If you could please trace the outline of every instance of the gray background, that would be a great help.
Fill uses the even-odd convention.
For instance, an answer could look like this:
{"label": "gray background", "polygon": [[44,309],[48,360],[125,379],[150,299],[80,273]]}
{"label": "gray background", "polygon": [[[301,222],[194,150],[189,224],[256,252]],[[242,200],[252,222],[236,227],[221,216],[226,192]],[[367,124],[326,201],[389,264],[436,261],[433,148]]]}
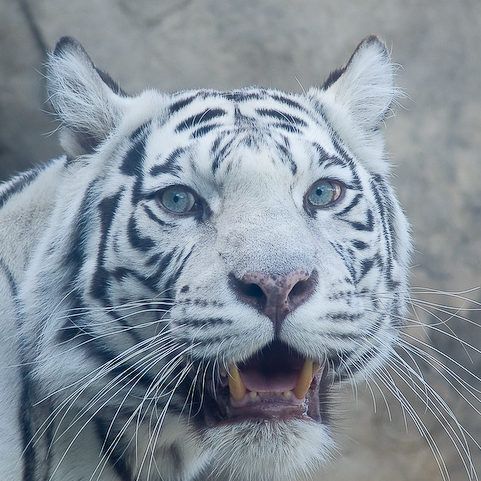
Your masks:
{"label": "gray background", "polygon": [[[166,91],[195,87],[229,88],[255,84],[297,91],[323,82],[331,70],[342,65],[362,38],[374,32],[386,40],[395,61],[402,65],[397,80],[408,95],[387,126],[388,148],[395,166],[394,183],[412,224],[416,243],[412,272],[412,286],[451,291],[469,289],[481,285],[481,52],[481,0],[340,0],[103,0],[0,0],[0,179],[60,154],[53,119],[47,116],[42,72],[46,49],[52,49],[58,37],[68,34],[79,38],[97,65],[108,71],[129,93],[137,93],[147,86]],[[321,473],[318,479],[360,481],[435,480],[442,479],[427,443],[410,420],[405,428],[402,408],[385,389],[385,399],[373,383],[372,392],[364,386],[355,391],[346,389],[338,393],[334,409],[340,421],[337,437],[342,447],[328,473]],[[454,316],[448,327],[438,326],[435,316],[418,308],[412,317],[445,330],[444,334],[432,329],[408,329],[407,334],[431,345],[430,354],[439,358],[436,349],[442,349],[474,373],[481,374],[481,357],[452,337],[452,333],[481,349],[480,313],[470,310],[481,297],[478,289],[467,294],[473,303],[454,296],[427,295],[416,291],[415,297],[454,306],[467,321]],[[409,388],[400,384],[401,389],[439,445],[453,481],[468,479],[461,461],[440,422],[426,413]],[[426,364],[419,362],[427,380],[441,393],[474,438],[481,439],[481,418],[451,385]],[[449,366],[479,390],[481,383],[453,363]],[[471,443],[474,463],[481,472],[481,451]],[[478,410],[481,402],[469,397]],[[449,313],[440,316],[448,320]]]}

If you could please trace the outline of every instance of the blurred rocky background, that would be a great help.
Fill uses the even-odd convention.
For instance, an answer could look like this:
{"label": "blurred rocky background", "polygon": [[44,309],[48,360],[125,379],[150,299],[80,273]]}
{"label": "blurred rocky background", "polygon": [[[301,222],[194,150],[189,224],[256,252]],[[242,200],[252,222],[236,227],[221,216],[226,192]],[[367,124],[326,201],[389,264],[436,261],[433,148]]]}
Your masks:
{"label": "blurred rocky background", "polygon": [[[340,0],[102,0],[0,0],[0,179],[4,179],[32,165],[61,154],[52,117],[48,116],[42,73],[47,49],[52,49],[60,35],[73,35],[82,42],[96,64],[109,72],[129,93],[137,93],[147,86],[166,91],[195,87],[231,88],[254,84],[296,91],[324,81],[331,70],[344,64],[360,40],[373,32],[383,37],[392,51],[393,59],[401,65],[397,81],[408,95],[387,125],[388,149],[395,167],[393,180],[413,228],[415,247],[412,272],[415,303],[405,340],[428,354],[415,360],[426,381],[440,394],[469,434],[465,434],[473,463],[481,473],[481,452],[475,441],[481,442],[480,402],[469,391],[480,397],[481,349],[480,313],[474,310],[481,297],[479,289],[459,295],[443,295],[429,291],[465,291],[481,285],[481,2],[477,0]],[[320,481],[401,481],[440,480],[444,478],[429,445],[434,441],[439,463],[445,463],[452,481],[471,480],[466,471],[463,434],[448,427],[454,424],[435,411],[441,401],[424,402],[432,393],[420,390],[420,401],[408,384],[401,381],[406,373],[390,371],[404,397],[405,409],[384,386],[381,379],[356,389],[348,387],[336,394],[335,411],[340,423],[336,436],[341,446],[330,469],[318,475]],[[411,404],[419,417],[414,424],[409,414]],[[415,424],[422,424],[428,433],[421,437]],[[436,310],[424,302],[447,306]],[[420,323],[430,324],[431,328],[415,328]],[[405,360],[411,356],[400,350]],[[443,358],[444,351],[452,361]]]}

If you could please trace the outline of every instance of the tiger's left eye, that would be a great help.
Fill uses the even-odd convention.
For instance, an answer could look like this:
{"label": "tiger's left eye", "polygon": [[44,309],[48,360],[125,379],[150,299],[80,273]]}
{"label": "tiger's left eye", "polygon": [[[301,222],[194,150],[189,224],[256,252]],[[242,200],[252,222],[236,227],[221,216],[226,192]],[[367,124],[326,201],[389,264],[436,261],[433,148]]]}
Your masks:
{"label": "tiger's left eye", "polygon": [[196,199],[193,193],[186,186],[171,186],[160,192],[158,196],[158,201],[163,208],[172,213],[177,214],[187,214],[195,212],[196,203]]}
{"label": "tiger's left eye", "polygon": [[313,208],[324,208],[329,207],[339,200],[344,191],[344,186],[340,182],[332,180],[322,179],[313,184],[306,195],[306,200],[309,206]]}

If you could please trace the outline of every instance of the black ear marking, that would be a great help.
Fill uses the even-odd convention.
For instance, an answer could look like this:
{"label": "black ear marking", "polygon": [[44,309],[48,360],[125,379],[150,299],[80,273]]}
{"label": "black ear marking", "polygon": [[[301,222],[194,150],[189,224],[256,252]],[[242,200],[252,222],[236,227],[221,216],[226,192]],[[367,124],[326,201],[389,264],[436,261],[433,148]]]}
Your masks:
{"label": "black ear marking", "polygon": [[129,96],[120,86],[116,81],[114,81],[110,75],[102,70],[94,66],[95,69],[105,84],[116,94],[123,97],[127,97]]}
{"label": "black ear marking", "polygon": [[69,36],[63,36],[57,42],[53,52],[53,56],[60,57],[65,56],[65,54],[74,53],[78,56],[84,58],[97,73],[105,84],[116,94],[124,97],[128,97],[128,95],[110,75],[99,68],[95,66],[93,62],[81,43],[73,37]]}
{"label": "black ear marking", "polygon": [[90,58],[80,42],[73,37],[69,36],[62,36],[57,42],[53,54],[55,56],[62,56],[66,53],[70,52],[75,49],[77,53],[82,55],[88,59],[93,66],[93,64]]}
{"label": "black ear marking", "polygon": [[343,68],[332,71],[327,79],[324,83],[321,88],[322,90],[326,90],[339,79],[339,78],[345,71],[345,67]]}
{"label": "black ear marking", "polygon": [[371,35],[363,39],[356,48],[349,60],[345,66],[339,69],[332,71],[327,79],[324,83],[321,88],[322,90],[326,90],[332,85],[343,75],[355,58],[360,51],[361,50],[371,45],[376,46],[382,54],[386,60],[389,60],[389,54],[387,48],[385,44],[379,37],[375,35]]}

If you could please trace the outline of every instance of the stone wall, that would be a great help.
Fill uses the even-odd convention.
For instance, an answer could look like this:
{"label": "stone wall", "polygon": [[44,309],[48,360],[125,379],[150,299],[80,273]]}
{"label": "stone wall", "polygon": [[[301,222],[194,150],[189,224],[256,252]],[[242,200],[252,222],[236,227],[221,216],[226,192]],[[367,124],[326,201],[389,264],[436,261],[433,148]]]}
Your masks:
{"label": "stone wall", "polygon": [[[106,0],[0,0],[0,179],[60,154],[53,119],[42,112],[47,110],[42,75],[45,51],[52,48],[59,37],[69,33],[81,41],[96,63],[110,73],[128,92],[136,93],[148,86],[168,91],[192,87],[230,88],[256,84],[296,91],[323,82],[330,70],[342,65],[362,38],[374,32],[388,41],[394,60],[404,67],[399,70],[399,83],[408,95],[387,126],[388,146],[395,168],[395,184],[412,224],[416,243],[412,274],[415,298],[458,307],[460,316],[451,318],[447,328],[421,306],[412,316],[414,320],[432,324],[436,328],[428,330],[408,328],[406,339],[416,338],[416,347],[426,343],[430,346],[429,355],[440,359],[439,349],[455,359],[448,367],[479,390],[481,382],[462,369],[456,362],[481,375],[481,356],[463,345],[464,341],[481,349],[480,313],[469,309],[476,305],[457,296],[427,295],[428,289],[458,291],[481,285],[481,2],[477,0],[362,0],[331,1],[327,0]],[[341,426],[337,435],[342,448],[328,473],[319,473],[319,480],[382,481],[442,480],[427,439],[420,436],[413,422],[408,420],[406,431],[402,407],[379,382],[353,392],[347,388],[338,394],[335,409]],[[408,402],[414,404],[420,420],[438,444],[453,481],[469,480],[456,450],[442,426],[447,422],[429,414],[422,404],[401,380],[399,384]],[[481,417],[448,382],[426,363],[418,361],[427,381],[444,397],[475,439],[481,439]],[[473,447],[473,461],[481,472],[481,451]],[[481,299],[479,289],[465,295],[474,301]],[[450,319],[449,313],[437,312],[442,320]],[[469,398],[478,410],[480,402]]]}

